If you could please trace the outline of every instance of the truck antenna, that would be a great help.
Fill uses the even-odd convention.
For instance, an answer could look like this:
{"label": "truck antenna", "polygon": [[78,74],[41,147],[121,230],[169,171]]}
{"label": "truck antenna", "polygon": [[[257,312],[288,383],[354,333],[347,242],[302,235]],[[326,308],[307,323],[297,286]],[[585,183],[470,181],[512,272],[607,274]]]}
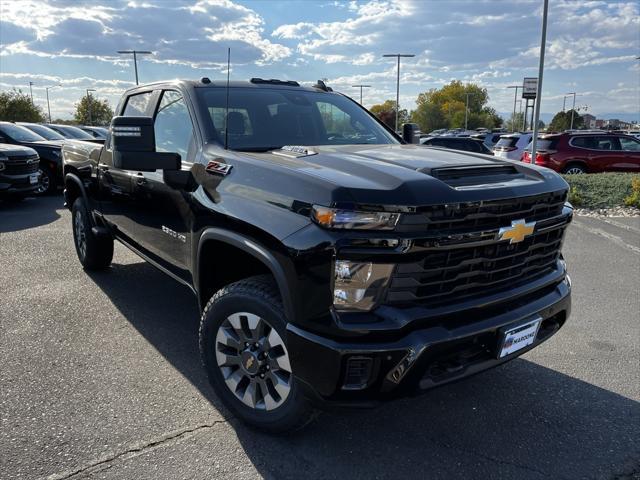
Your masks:
{"label": "truck antenna", "polygon": [[225,120],[225,138],[224,147],[226,151],[228,148],[228,124],[229,102],[229,89],[230,67],[230,47],[228,48],[227,67],[227,72],[226,93],[226,97]]}

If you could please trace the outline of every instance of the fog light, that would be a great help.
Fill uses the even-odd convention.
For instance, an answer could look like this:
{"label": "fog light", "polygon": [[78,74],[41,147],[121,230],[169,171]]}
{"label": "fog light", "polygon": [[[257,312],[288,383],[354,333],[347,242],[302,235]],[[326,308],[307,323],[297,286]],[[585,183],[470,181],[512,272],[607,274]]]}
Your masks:
{"label": "fog light", "polygon": [[383,296],[394,267],[390,264],[379,264],[336,260],[334,271],[334,304],[338,309],[367,311],[372,309]]}
{"label": "fog light", "polygon": [[345,377],[342,388],[344,390],[361,390],[367,387],[370,380],[373,362],[372,358],[361,356],[349,357],[346,364]]}

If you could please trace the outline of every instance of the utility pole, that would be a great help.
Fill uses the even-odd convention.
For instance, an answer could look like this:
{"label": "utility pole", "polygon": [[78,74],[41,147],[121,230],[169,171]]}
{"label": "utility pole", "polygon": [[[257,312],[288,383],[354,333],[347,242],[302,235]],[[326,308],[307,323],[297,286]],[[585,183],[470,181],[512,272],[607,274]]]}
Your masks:
{"label": "utility pole", "polygon": [[542,24],[541,43],[540,49],[539,64],[537,91],[534,105],[535,113],[535,118],[533,128],[531,159],[531,165],[535,164],[536,160],[537,144],[537,140],[539,128],[539,123],[541,100],[543,77],[546,40],[548,9],[548,0],[544,0]]}
{"label": "utility pole", "polygon": [[476,94],[474,93],[465,93],[466,98],[465,109],[465,130],[467,130],[468,120],[468,110],[469,96],[472,96]]}
{"label": "utility pole", "polygon": [[32,89],[32,87],[34,84],[34,82],[30,81],[29,82],[30,96],[32,105],[34,105]]}
{"label": "utility pole", "polygon": [[416,56],[413,54],[384,54],[383,57],[397,57],[397,84],[396,107],[396,112],[395,129],[396,133],[398,131],[399,115],[400,106],[399,105],[399,93],[400,71],[400,58],[410,58]]}
{"label": "utility pole", "polygon": [[62,85],[58,84],[56,85],[50,86],[45,88],[46,92],[47,105],[49,122],[50,124],[52,121],[52,119],[50,110],[49,93],[49,89],[55,88]]}
{"label": "utility pole", "polygon": [[512,132],[516,131],[515,127],[516,117],[516,105],[517,99],[518,89],[522,88],[522,86],[516,85],[512,86],[509,86],[506,88],[511,89],[515,89],[514,102],[513,112],[512,121]]}
{"label": "utility pole", "polygon": [[576,96],[576,92],[570,92],[566,94],[568,95],[566,96],[573,96],[572,112],[571,116],[570,129],[571,131],[573,128],[574,118],[575,108]]}
{"label": "utility pole", "polygon": [[351,87],[356,88],[360,88],[360,103],[362,107],[363,95],[363,88],[369,88],[372,86],[370,85],[365,85],[359,84],[361,85],[354,85]]}
{"label": "utility pole", "polygon": [[97,90],[93,89],[86,89],[87,97],[88,109],[89,123],[90,127],[93,123],[92,116],[92,100],[90,92],[94,92]]}
{"label": "utility pole", "polygon": [[121,50],[123,51],[119,51],[116,53],[123,54],[133,54],[134,65],[135,73],[136,85],[140,84],[139,83],[138,78],[137,59],[137,55],[140,54],[152,54],[152,52],[150,51],[134,50]]}

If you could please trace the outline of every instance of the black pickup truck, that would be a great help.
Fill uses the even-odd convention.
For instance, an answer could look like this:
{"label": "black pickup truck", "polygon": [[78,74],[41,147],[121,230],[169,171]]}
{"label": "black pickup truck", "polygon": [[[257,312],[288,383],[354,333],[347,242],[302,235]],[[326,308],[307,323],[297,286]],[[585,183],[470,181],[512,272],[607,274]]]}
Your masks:
{"label": "black pickup truck", "polygon": [[320,83],[308,88],[291,81],[254,79],[226,84],[203,80],[162,82],[129,89],[118,105],[105,146],[79,142],[63,146],[66,206],[72,210],[73,233],[78,256],[85,269],[103,269],[111,264],[115,239],[194,292],[201,308],[200,351],[211,383],[228,408],[247,423],[272,432],[300,428],[310,420],[317,407],[343,405],[372,406],[385,399],[422,392],[511,360],[553,336],[569,317],[571,286],[561,251],[565,231],[573,216],[567,200],[567,184],[550,169],[504,162],[489,156],[407,144],[357,103]]}

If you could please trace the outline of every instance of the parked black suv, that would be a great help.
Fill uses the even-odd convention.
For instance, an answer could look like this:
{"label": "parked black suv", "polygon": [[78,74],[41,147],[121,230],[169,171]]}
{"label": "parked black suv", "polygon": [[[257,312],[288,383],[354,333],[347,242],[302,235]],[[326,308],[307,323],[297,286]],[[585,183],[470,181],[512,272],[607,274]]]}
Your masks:
{"label": "parked black suv", "polygon": [[37,192],[40,187],[39,158],[37,152],[30,148],[20,146],[4,144],[0,144],[0,198],[20,198]]}
{"label": "parked black suv", "polygon": [[0,122],[0,143],[4,143],[29,147],[35,150],[38,154],[40,159],[39,168],[41,176],[41,193],[53,193],[62,182],[62,168],[61,149],[63,142],[59,141],[49,141],[26,127],[10,122]]}
{"label": "parked black suv", "polygon": [[250,424],[274,432],[301,427],[311,418],[312,407],[327,404],[371,405],[388,398],[428,390],[508,361],[548,339],[566,322],[570,309],[570,283],[560,251],[565,230],[572,217],[565,181],[548,169],[499,161],[486,156],[406,145],[357,103],[320,83],[307,89],[294,82],[256,79],[226,84],[204,80],[156,83],[127,90],[118,106],[105,147],[80,142],[63,146],[66,206],[71,209],[74,239],[79,260],[86,269],[105,269],[112,260],[114,238],[194,292],[202,309],[199,350],[213,387],[231,411]]}

